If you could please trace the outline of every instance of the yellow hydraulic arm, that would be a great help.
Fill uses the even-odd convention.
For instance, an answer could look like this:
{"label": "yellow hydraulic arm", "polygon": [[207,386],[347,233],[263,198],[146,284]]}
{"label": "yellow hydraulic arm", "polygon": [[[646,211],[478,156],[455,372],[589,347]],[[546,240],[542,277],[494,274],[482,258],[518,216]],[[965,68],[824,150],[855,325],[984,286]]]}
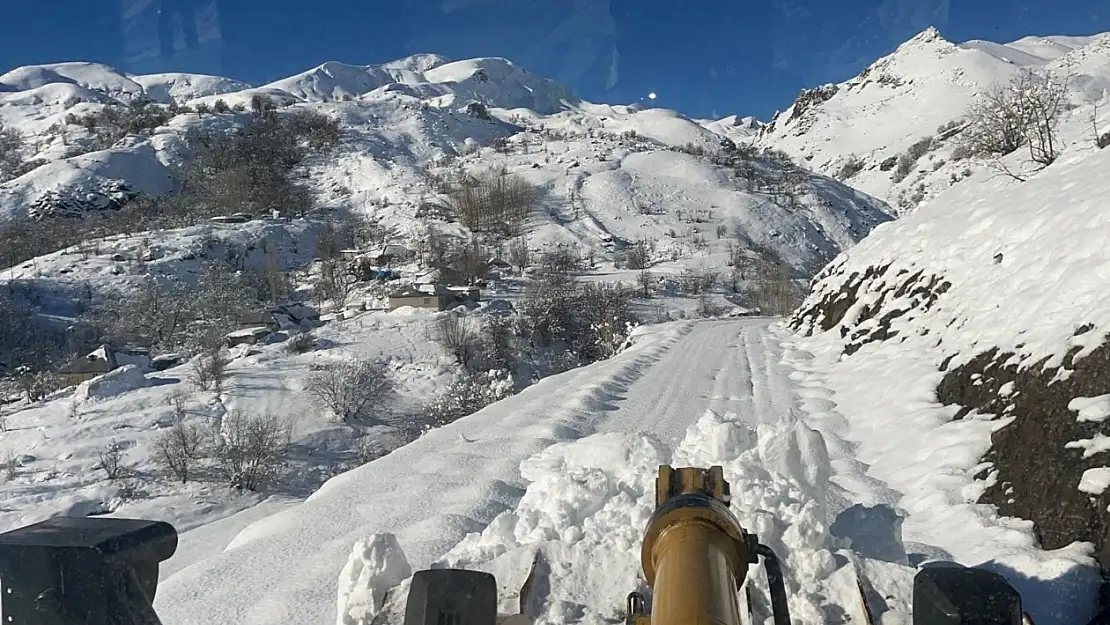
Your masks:
{"label": "yellow hydraulic arm", "polygon": [[741,625],[738,594],[748,572],[749,564],[758,562],[757,556],[764,556],[770,587],[775,625],[789,625],[790,621],[783,580],[778,560],[770,549],[760,544],[756,536],[745,531],[730,510],[730,488],[719,465],[707,469],[661,465],[656,482],[656,510],[645,533],[641,556],[644,575],[653,592],[650,615],[642,595],[633,592],[628,598],[628,625]]}

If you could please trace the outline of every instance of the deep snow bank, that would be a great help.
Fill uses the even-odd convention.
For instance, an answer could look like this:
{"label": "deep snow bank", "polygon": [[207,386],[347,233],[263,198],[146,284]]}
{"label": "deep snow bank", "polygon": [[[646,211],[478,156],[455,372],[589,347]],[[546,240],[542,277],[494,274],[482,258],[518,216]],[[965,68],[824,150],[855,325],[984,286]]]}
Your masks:
{"label": "deep snow bank", "polygon": [[[1090,562],[1088,550],[1074,541],[1093,541],[1103,566],[1110,564],[1105,537],[1108,518],[1106,494],[1090,492],[1107,461],[1099,444],[1100,422],[1079,418],[1076,397],[1096,397],[1110,392],[1110,352],[1106,340],[1110,319],[1101,288],[1110,267],[1104,242],[1110,231],[1104,199],[1110,195],[1110,152],[1071,154],[1023,185],[998,179],[957,187],[906,218],[878,227],[870,237],[832,263],[815,278],[812,293],[791,321],[792,327],[815,338],[801,345],[815,352],[830,350],[831,386],[838,391],[836,401],[853,429],[881,427],[882,436],[863,436],[860,459],[873,465],[870,472],[913,499],[925,474],[948,473],[948,497],[916,501],[922,509],[962,502],[994,504],[999,513],[1033,520],[1036,528],[1023,531],[1047,549],[1066,548],[1076,566]],[[1076,568],[1039,570],[1035,558],[1020,548],[1024,564],[995,559],[1033,579],[1091,578]],[[973,513],[997,526],[1012,524],[995,516],[990,507],[976,506]],[[942,455],[927,440],[946,445]]]}
{"label": "deep snow bank", "polygon": [[[828,533],[823,501],[816,494],[829,470],[828,457],[819,434],[787,414],[778,423],[753,425],[736,414],[719,414],[710,410],[691,426],[673,453],[652,434],[604,433],[551,446],[521,463],[521,473],[530,483],[516,508],[499,514],[482,532],[469,535],[434,565],[485,570],[498,577],[502,612],[515,614],[522,600],[518,593],[536,553],[541,554],[524,605],[525,613],[540,625],[572,622],[599,625],[624,618],[625,596],[634,589],[650,594],[641,577],[640,550],[643,532],[654,509],[654,481],[659,464],[706,467],[721,463],[734,493],[732,507],[744,527],[755,532],[780,555],[787,575],[787,589],[795,622],[825,624],[849,616],[854,622],[863,618],[855,584],[857,565],[869,572],[872,586],[888,598],[884,623],[908,623],[907,589],[913,570],[906,566],[883,562],[861,562]],[[749,579],[755,623],[769,617],[769,601],[761,565],[752,568]],[[401,622],[410,579],[391,593],[388,622]]]}

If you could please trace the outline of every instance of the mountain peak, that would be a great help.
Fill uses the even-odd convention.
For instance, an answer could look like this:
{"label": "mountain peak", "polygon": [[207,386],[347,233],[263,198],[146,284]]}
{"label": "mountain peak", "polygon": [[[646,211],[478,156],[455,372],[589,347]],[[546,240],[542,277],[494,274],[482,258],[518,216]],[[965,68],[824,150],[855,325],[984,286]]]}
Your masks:
{"label": "mountain peak", "polygon": [[910,39],[907,43],[914,42],[925,43],[939,41],[945,41],[938,29],[935,26],[931,25]]}

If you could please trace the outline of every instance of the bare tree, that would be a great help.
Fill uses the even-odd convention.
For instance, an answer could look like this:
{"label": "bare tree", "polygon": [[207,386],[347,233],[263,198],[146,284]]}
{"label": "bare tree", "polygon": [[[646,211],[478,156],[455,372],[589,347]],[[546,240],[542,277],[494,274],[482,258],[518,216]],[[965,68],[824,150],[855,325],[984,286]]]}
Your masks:
{"label": "bare tree", "polygon": [[581,266],[581,256],[577,248],[564,245],[560,245],[554,248],[543,251],[540,256],[539,263],[544,273],[550,276],[566,276]]}
{"label": "bare tree", "polygon": [[158,436],[154,441],[155,445],[156,461],[183,483],[187,482],[196,460],[202,457],[204,434],[200,427],[194,424],[187,424],[178,418],[171,428]]}
{"label": "bare tree", "polygon": [[218,468],[230,487],[242,490],[255,491],[275,479],[286,462],[292,435],[291,423],[272,414],[252,415],[236,410],[228,413],[222,419],[219,434],[215,441],[214,452]]}
{"label": "bare tree", "polygon": [[1028,122],[1028,115],[1023,109],[1020,95],[1015,92],[1013,83],[994,86],[981,93],[969,108],[966,114],[968,124],[961,136],[961,140],[973,153],[1000,157],[1007,155],[1017,150],[1025,140],[1025,126]]}
{"label": "bare tree", "polygon": [[467,244],[461,247],[458,254],[458,265],[460,273],[469,284],[474,284],[478,281],[484,279],[488,273],[490,257],[478,239],[474,238]]}
{"label": "bare tree", "polygon": [[262,274],[268,299],[268,303],[275,304],[281,303],[289,294],[292,290],[292,286],[286,276],[280,269],[280,252],[274,244],[266,241],[265,248],[265,267]]}
{"label": "bare tree", "polygon": [[187,338],[189,325],[193,318],[193,305],[197,294],[191,294],[182,282],[171,280],[160,281],[149,275],[134,293],[121,293],[117,296],[104,298],[103,304],[95,308],[92,314],[99,326],[104,328],[109,342],[168,350],[182,346]]}
{"label": "bare tree", "polygon": [[314,288],[316,300],[321,303],[329,300],[333,302],[336,308],[341,308],[345,306],[351,290],[351,284],[342,264],[336,259],[321,261],[319,273]]}
{"label": "bare tree", "polygon": [[641,290],[641,293],[644,298],[651,298],[657,283],[657,278],[648,270],[645,269],[640,271],[637,277],[637,282]]}
{"label": "bare tree", "polygon": [[222,393],[227,376],[226,368],[230,361],[220,349],[210,349],[205,351],[195,359],[188,377],[189,381],[200,390]]}
{"label": "bare tree", "polygon": [[1070,79],[1070,68],[1061,73],[1049,73],[1042,75],[1024,70],[1019,76],[1018,93],[1022,95],[1029,120],[1025,130],[1031,160],[1045,166],[1054,162],[1058,156],[1059,147],[1056,132],[1060,116],[1067,106],[1067,90]]}
{"label": "bare tree", "polygon": [[470,318],[453,314],[437,322],[436,333],[436,340],[443,347],[455,358],[457,363],[465,367],[479,354],[481,345],[481,335],[479,330]]}
{"label": "bare tree", "polygon": [[625,258],[628,268],[641,270],[650,266],[655,249],[655,241],[648,239],[640,239],[634,243],[632,247],[628,249]]}
{"label": "bare tree", "polygon": [[771,315],[788,315],[800,305],[804,297],[804,291],[791,280],[789,266],[777,260],[762,260],[757,268],[754,284],[748,295],[752,303],[762,314]]}
{"label": "bare tree", "polygon": [[1001,161],[1002,157],[1012,153],[1023,145],[1027,146],[1031,160],[1043,167],[1055,162],[1060,148],[1056,132],[1060,116],[1067,107],[1067,90],[1071,75],[1069,67],[1060,72],[1037,73],[1025,68],[1008,83],[995,86],[983,92],[973,103],[967,113],[968,123],[961,135],[961,142],[973,153],[991,157],[996,169],[1018,180],[1024,180],[1022,174],[1014,173]]}
{"label": "bare tree", "polygon": [[489,232],[514,237],[521,232],[524,222],[534,205],[534,189],[524,178],[504,171],[490,170],[466,181],[451,194],[452,205],[460,221],[473,232]]}
{"label": "bare tree", "polygon": [[511,242],[509,249],[510,263],[517,268],[521,274],[528,265],[530,261],[530,252],[527,239],[523,237],[518,237]]}
{"label": "bare tree", "polygon": [[[305,389],[309,396],[325,409],[329,410],[338,418],[345,422],[349,422],[369,417],[372,410],[384,407],[394,389],[394,380],[385,361],[377,360],[350,360],[328,365],[308,376]],[[376,417],[375,421],[383,420]]]}
{"label": "bare tree", "polygon": [[98,452],[98,462],[95,468],[105,471],[107,479],[113,481],[127,477],[131,472],[131,468],[124,463],[123,458],[123,449],[114,439]]}

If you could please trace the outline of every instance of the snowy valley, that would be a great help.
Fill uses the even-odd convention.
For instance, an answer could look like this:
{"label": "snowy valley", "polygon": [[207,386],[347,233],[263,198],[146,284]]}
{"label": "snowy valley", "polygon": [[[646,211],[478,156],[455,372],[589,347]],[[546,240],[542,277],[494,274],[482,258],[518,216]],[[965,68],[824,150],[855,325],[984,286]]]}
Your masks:
{"label": "snowy valley", "polygon": [[[0,532],[59,515],[163,519],[183,533],[175,556],[163,564],[155,606],[165,624],[400,623],[412,571],[438,565],[493,571],[506,590],[519,587],[537,551],[550,563],[528,617],[542,624],[618,623],[628,591],[645,589],[638,556],[658,465],[724,466],[738,519],[782,556],[792,613],[797,623],[911,623],[912,575],[930,563],[954,561],[999,572],[1018,590],[1037,625],[1087,623],[1096,612],[1107,566],[1107,417],[1106,334],[1110,329],[1099,283],[1110,262],[1102,247],[1110,138],[1110,35],[953,44],[930,28],[846,83],[809,89],[775,119],[694,120],[670,110],[588,102],[503,58],[452,60],[428,53],[368,67],[332,62],[263,86],[191,74],[130,75],[93,62],[22,67],[0,78]],[[1026,121],[1010,147],[991,152],[992,127],[976,116],[990,93],[1054,96],[1050,121]],[[763,576],[752,572],[743,601],[756,622],[771,622]]]}

